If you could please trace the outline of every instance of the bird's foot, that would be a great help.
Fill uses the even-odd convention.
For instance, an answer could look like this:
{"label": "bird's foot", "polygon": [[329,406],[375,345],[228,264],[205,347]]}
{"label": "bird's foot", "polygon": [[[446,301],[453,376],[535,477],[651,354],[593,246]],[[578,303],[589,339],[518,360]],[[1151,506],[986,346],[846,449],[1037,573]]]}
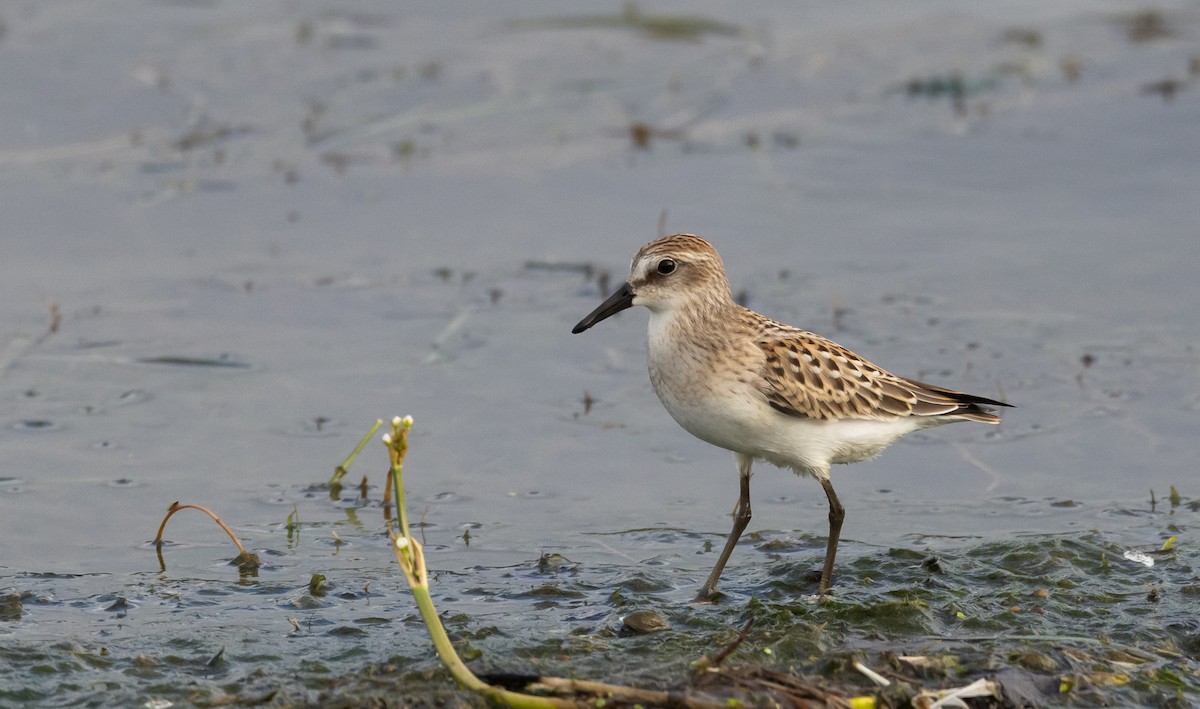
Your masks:
{"label": "bird's foot", "polygon": [[815,569],[805,574],[805,579],[810,583],[816,583],[818,587],[817,595],[821,600],[825,600],[831,596],[832,579],[825,576],[822,570]]}

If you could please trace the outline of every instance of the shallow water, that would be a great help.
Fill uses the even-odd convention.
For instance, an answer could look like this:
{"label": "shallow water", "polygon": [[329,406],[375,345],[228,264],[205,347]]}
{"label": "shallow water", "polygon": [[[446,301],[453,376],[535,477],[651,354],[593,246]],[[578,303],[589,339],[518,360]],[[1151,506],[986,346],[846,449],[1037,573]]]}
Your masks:
{"label": "shallow water", "polygon": [[[376,418],[409,413],[417,420],[406,470],[411,506],[425,520],[437,602],[488,668],[663,681],[758,613],[763,622],[741,657],[809,668],[813,657],[935,645],[1012,661],[1013,647],[1056,653],[1104,638],[1146,654],[1128,686],[1098,688],[1128,704],[1163,705],[1162,669],[1180,675],[1185,697],[1197,697],[1195,430],[1200,417],[1197,206],[1200,19],[1187,3],[1161,5],[1153,17],[1123,3],[874,6],[875,12],[765,4],[742,16],[721,4],[656,4],[645,13],[687,12],[741,28],[673,40],[580,17],[564,22],[558,4],[485,5],[466,20],[433,4],[287,4],[126,3],[32,5],[1,10],[0,190],[8,219],[0,263],[1,531],[0,594],[18,594],[20,611],[0,616],[0,703],[111,704],[211,701],[225,693],[296,703],[371,691],[366,665],[430,691],[450,691],[435,666],[379,519],[383,456],[373,443],[350,473],[373,484],[367,504],[316,490]],[[1000,427],[950,426],[908,439],[877,460],[834,471],[847,514],[835,605],[804,606],[805,572],[819,566],[826,505],[816,484],[761,466],[754,478],[755,517],[722,582],[726,603],[700,609],[687,603],[720,546],[737,491],[733,457],[690,438],[662,411],[644,376],[644,312],[629,311],[578,337],[568,330],[620,281],[632,252],[656,233],[663,227],[710,237],[751,307],[829,336],[894,371],[1018,404]],[[268,564],[256,578],[239,579],[227,542],[203,516],[182,511],[168,526],[163,572],[148,541],[174,499],[213,507]],[[667,615],[672,631],[636,639],[616,638],[617,619],[636,605]],[[1123,559],[1124,550],[1153,551],[1174,535],[1176,547],[1151,569]],[[889,626],[896,597],[925,604]],[[1047,676],[1077,671],[1079,661],[1058,654]],[[936,90],[961,75],[962,106]],[[331,580],[326,597],[308,594],[312,573]],[[541,554],[558,553],[571,563],[539,571]],[[645,150],[630,140],[635,123],[651,128]],[[920,568],[932,554],[945,560],[943,577]],[[289,538],[286,519],[295,510],[302,527]]]}

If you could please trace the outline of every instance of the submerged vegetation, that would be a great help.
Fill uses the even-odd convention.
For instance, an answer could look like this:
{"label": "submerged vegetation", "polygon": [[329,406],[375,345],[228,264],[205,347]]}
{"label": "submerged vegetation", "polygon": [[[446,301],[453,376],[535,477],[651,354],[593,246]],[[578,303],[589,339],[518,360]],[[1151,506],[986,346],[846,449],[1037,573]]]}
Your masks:
{"label": "submerged vegetation", "polygon": [[[516,586],[534,588],[514,595],[512,574],[482,570],[441,577],[512,609],[506,616],[537,609],[525,622],[497,623],[496,612],[439,614],[424,550],[424,523],[414,526],[407,510],[403,470],[412,418],[396,418],[384,438],[390,463],[382,510],[389,543],[419,609],[420,625],[410,616],[404,633],[427,632],[443,669],[435,672],[427,660],[365,661],[359,672],[321,689],[318,702],[344,706],[373,701],[425,704],[472,696],[514,707],[639,706],[714,707],[747,706],[844,707],[1015,707],[1055,704],[1185,707],[1200,696],[1200,627],[1192,610],[1200,596],[1188,548],[1177,541],[1188,525],[1174,515],[1200,510],[1172,487],[1160,547],[1142,551],[1123,548],[1098,531],[989,541],[937,553],[902,547],[859,556],[848,563],[835,594],[820,601],[813,595],[808,564],[793,562],[768,540],[759,545],[772,561],[758,566],[756,579],[738,581],[756,589],[750,598],[705,605],[667,601],[673,586],[644,573],[613,584],[610,574],[549,553],[532,560]],[[337,581],[332,573],[312,573],[307,595],[318,605],[336,597]],[[212,515],[239,547],[239,560],[253,557],[214,513],[198,506],[174,503],[159,529],[157,549],[168,518],[180,509],[195,508]],[[337,468],[336,485],[362,447]],[[354,639],[364,631],[349,629],[339,635]],[[258,685],[239,699],[258,697]]]}

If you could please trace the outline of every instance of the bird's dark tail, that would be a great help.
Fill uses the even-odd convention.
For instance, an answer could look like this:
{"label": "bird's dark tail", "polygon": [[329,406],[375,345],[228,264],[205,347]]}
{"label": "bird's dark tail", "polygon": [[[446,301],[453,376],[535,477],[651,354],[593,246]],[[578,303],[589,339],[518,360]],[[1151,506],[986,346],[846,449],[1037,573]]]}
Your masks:
{"label": "bird's dark tail", "polygon": [[955,417],[960,419],[992,424],[998,424],[1002,418],[987,407],[1012,407],[1012,405],[984,397],[964,393],[938,386],[909,379],[903,380],[912,387],[912,393],[917,399],[912,410],[914,415],[923,415]]}

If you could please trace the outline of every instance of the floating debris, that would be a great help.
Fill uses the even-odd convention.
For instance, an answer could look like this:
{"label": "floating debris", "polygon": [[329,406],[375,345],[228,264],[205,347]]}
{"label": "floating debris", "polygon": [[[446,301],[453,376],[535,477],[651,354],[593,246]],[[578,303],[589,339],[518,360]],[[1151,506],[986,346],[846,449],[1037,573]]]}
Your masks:
{"label": "floating debris", "polygon": [[1132,550],[1128,550],[1123,553],[1124,558],[1141,564],[1147,567],[1154,567],[1154,559],[1147,554],[1139,551]]}
{"label": "floating debris", "polygon": [[1042,46],[1043,38],[1041,32],[1035,29],[1019,27],[1013,27],[1004,31],[1001,37],[1002,41],[1006,43],[1022,45],[1032,49]]}
{"label": "floating debris", "polygon": [[735,36],[741,33],[741,27],[693,15],[654,15],[641,13],[635,3],[627,3],[620,14],[567,16],[529,20],[521,20],[510,23],[509,27],[514,30],[565,30],[588,29],[627,29],[640,32],[654,39],[697,41],[705,35]]}
{"label": "floating debris", "polygon": [[134,361],[144,364],[154,364],[174,366],[195,367],[242,368],[249,368],[249,364],[234,359],[227,353],[214,358],[168,355],[138,358]]}
{"label": "floating debris", "polygon": [[1123,25],[1128,39],[1134,43],[1143,43],[1172,37],[1177,35],[1176,30],[1168,24],[1168,20],[1164,14],[1156,10],[1145,10],[1136,13],[1123,15],[1117,18],[1118,24]]}
{"label": "floating debris", "polygon": [[924,96],[932,98],[937,98],[947,96],[969,98],[982,93],[994,90],[999,87],[999,80],[993,77],[966,78],[958,74],[943,75],[921,79],[911,79],[906,85],[907,93],[911,96]]}
{"label": "floating debris", "polygon": [[199,147],[206,146],[251,133],[250,126],[233,126],[221,124],[215,125],[201,125],[194,128],[173,143],[173,147],[182,152],[186,152]]}
{"label": "floating debris", "polygon": [[1160,95],[1165,103],[1173,100],[1176,94],[1188,86],[1185,82],[1175,79],[1167,78],[1159,81],[1146,83],[1141,86],[1141,95]]}
{"label": "floating debris", "polygon": [[527,260],[524,264],[525,270],[536,271],[561,272],[571,272],[582,273],[586,277],[591,278],[595,269],[594,265],[590,263],[580,262],[565,262],[545,261]]}
{"label": "floating debris", "polygon": [[1082,65],[1082,60],[1078,57],[1074,55],[1067,55],[1061,59],[1060,65],[1064,78],[1069,82],[1073,82],[1078,81],[1081,75]]}

